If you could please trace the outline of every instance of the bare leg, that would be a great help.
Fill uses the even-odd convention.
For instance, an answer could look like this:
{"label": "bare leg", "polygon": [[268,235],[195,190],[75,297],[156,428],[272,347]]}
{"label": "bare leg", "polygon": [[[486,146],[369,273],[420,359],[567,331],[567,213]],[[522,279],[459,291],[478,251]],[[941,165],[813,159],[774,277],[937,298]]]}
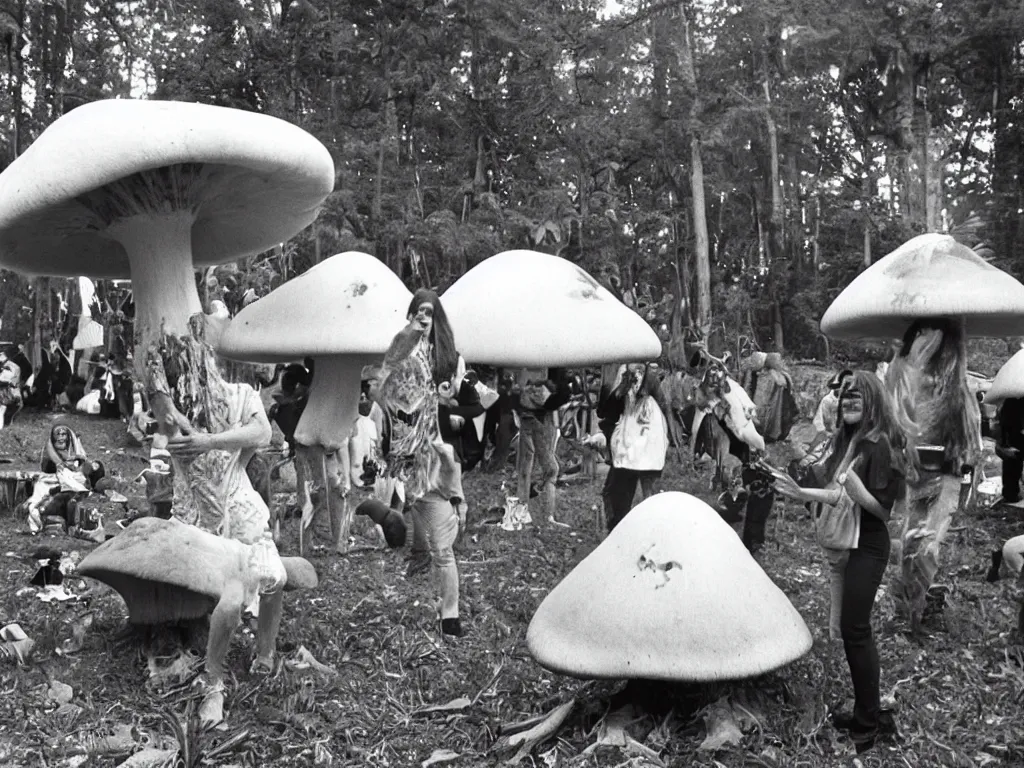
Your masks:
{"label": "bare leg", "polygon": [[277,637],[281,622],[283,603],[283,590],[279,589],[273,592],[261,595],[257,632],[257,652],[254,667],[268,670],[272,670]]}
{"label": "bare leg", "polygon": [[240,624],[244,592],[241,582],[227,587],[211,616],[206,656],[206,669],[209,686],[209,690],[202,702],[199,715],[202,722],[214,724],[223,721],[223,691],[226,674],[225,662],[232,635]]}
{"label": "bare leg", "polygon": [[350,489],[348,451],[347,442],[338,453],[326,456],[326,494],[330,501],[330,522],[333,545],[339,554],[347,554],[349,547],[348,541],[354,510],[348,502],[348,497]]}

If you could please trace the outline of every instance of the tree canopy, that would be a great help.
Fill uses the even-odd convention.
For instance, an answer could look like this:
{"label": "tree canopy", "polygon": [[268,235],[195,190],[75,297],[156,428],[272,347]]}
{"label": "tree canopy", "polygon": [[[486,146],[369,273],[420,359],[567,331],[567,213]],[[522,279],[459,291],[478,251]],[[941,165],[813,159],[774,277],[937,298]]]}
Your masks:
{"label": "tree canopy", "polygon": [[[411,286],[445,287],[479,261],[504,249],[527,248],[558,254],[583,266],[670,335],[691,327],[803,356],[821,355],[826,347],[817,325],[824,308],[857,271],[919,232],[955,229],[988,247],[986,253],[1002,268],[1021,277],[1016,251],[1021,238],[1024,4],[1010,0],[854,0],[839,4],[813,0],[621,0],[236,0],[0,0],[0,168],[10,162],[59,116],[90,100],[125,97],[191,100],[272,114],[294,122],[318,137],[335,156],[337,185],[316,224],[280,249],[242,264],[247,282],[263,291],[333,253],[352,249],[377,254]],[[4,335],[23,322],[34,284],[5,275]]]}

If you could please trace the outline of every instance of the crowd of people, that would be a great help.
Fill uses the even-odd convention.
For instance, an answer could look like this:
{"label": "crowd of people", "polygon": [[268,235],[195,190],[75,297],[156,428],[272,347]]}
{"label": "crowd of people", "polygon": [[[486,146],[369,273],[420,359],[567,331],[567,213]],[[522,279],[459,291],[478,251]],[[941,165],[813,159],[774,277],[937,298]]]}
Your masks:
{"label": "crowd of people", "polygon": [[[834,725],[849,732],[859,752],[896,725],[881,706],[879,657],[871,625],[872,610],[890,557],[889,519],[908,479],[918,471],[917,457],[908,450],[881,367],[873,372],[841,370],[832,377],[814,415],[810,440],[792,444],[797,455],[785,473],[765,462],[764,444],[787,439],[796,416],[792,378],[778,355],[745,354],[738,364],[742,384],[730,376],[729,361],[698,352],[686,372],[667,372],[649,360],[608,367],[592,392],[587,375],[567,370],[468,370],[437,293],[420,289],[408,306],[407,323],[380,365],[365,369],[358,417],[346,448],[351,484],[368,496],[356,511],[380,524],[389,546],[407,546],[407,577],[432,569],[436,582],[439,629],[445,636],[462,637],[468,630],[460,618],[460,579],[455,549],[468,520],[463,474],[504,471],[515,446],[516,500],[537,499],[538,523],[564,525],[558,502],[560,414],[572,403],[586,403],[587,418],[574,418],[575,436],[597,445],[607,468],[602,490],[604,532],[614,531],[638,502],[658,492],[670,450],[688,443],[695,456],[714,455],[724,490],[719,509],[729,522],[743,521],[742,542],[754,554],[764,544],[766,523],[777,495],[803,502],[811,513],[829,570],[830,597],[829,637],[843,644],[854,691],[854,710],[833,712]],[[253,669],[272,670],[275,639],[280,620],[283,573],[267,493],[258,491],[245,468],[270,437],[271,422],[279,428],[301,489],[314,476],[296,451],[295,436],[316,372],[312,358],[278,368],[277,390],[267,411],[253,386],[209,381],[226,407],[169,420],[157,418],[158,402],[132,403],[132,413],[149,419],[140,434],[151,439],[151,465],[145,474],[154,511],[253,545],[260,577],[258,592],[245,596],[244,608],[259,620],[259,646]],[[60,485],[71,473],[82,474],[86,493],[102,479],[102,466],[90,461],[77,435],[66,424],[57,423],[40,453],[40,467]],[[1003,461],[1003,502],[1021,500],[1023,399],[1008,399],[999,410],[998,452]],[[204,718],[216,720],[222,712],[226,644],[240,617],[220,617],[212,628]],[[0,354],[0,408],[15,409],[27,398],[21,350]],[[1018,575],[1024,567],[1023,535],[992,554],[991,581],[1007,568]],[[854,527],[826,529],[820,521],[833,519],[844,509]],[[753,441],[742,417],[757,427],[763,442]],[[317,532],[318,518],[313,514],[300,524]],[[679,387],[692,393],[681,401],[675,393]]]}

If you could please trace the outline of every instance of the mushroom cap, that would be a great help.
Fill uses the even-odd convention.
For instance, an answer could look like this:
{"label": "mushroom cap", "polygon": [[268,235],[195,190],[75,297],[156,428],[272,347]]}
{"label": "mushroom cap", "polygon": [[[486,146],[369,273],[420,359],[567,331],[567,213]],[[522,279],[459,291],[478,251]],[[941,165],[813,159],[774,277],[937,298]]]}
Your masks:
{"label": "mushroom cap", "polygon": [[183,164],[205,164],[208,174],[201,189],[192,230],[193,263],[197,266],[217,264],[266,250],[300,231],[315,219],[320,205],[333,189],[335,174],[331,154],[315,137],[289,122],[258,113],[193,103],[118,99],[94,102],[78,107],[53,123],[0,176],[0,265],[28,274],[81,275],[121,278],[130,277],[126,249],[103,233],[104,223],[78,199],[83,195],[142,171]]}
{"label": "mushroom cap", "polygon": [[1016,353],[1001,367],[997,373],[984,397],[984,403],[990,405],[997,405],[1009,398],[1019,398],[1024,397],[1024,349]]}
{"label": "mushroom cap", "polygon": [[125,600],[132,623],[159,623],[187,618],[198,618],[213,610],[228,583],[243,578],[247,547],[239,542],[218,536],[178,521],[142,517],[112,539],[103,543],[81,561],[77,572],[113,587]]}
{"label": "mushroom cap", "polygon": [[528,648],[538,663],[550,670],[580,678],[630,678],[687,681],[738,679],[758,675],[796,660],[811,648],[813,638],[799,613],[746,550],[735,532],[709,505],[687,493],[669,492],[652,496],[633,509],[608,537],[552,590],[535,613],[527,633]]}
{"label": "mushroom cap", "polygon": [[457,346],[466,362],[525,368],[575,366],[654,359],[661,355],[661,341],[644,319],[627,307],[580,267],[560,257],[527,250],[503,252],[484,260],[456,281],[440,298],[452,327]]}
{"label": "mushroom cap", "polygon": [[964,317],[967,335],[999,337],[1024,334],[1024,285],[948,235],[930,233],[911,239],[858,275],[833,302],[822,317],[821,329],[827,336],[849,338],[902,338],[908,327],[917,319],[931,317]]}
{"label": "mushroom cap", "polygon": [[[128,607],[130,622],[137,624],[152,624],[201,617],[211,612],[229,583],[247,579],[250,548],[246,545],[174,520],[142,517],[112,539],[103,543],[80,562],[78,573],[109,585],[121,595]],[[301,558],[282,558],[288,578],[287,589],[308,588],[317,586],[317,575],[311,564]]]}
{"label": "mushroom cap", "polygon": [[349,354],[358,355],[384,355],[394,337],[407,323],[406,315],[412,294],[392,271],[376,257],[361,252],[344,252],[328,258],[302,274],[286,282],[264,297],[244,308],[234,318],[221,337],[218,352],[227,358],[257,362],[285,362],[306,356]]}

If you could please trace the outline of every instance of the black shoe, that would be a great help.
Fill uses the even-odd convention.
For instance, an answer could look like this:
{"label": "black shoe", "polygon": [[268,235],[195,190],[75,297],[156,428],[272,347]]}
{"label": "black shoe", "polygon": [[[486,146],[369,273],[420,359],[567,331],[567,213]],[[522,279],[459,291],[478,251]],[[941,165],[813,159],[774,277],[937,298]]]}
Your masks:
{"label": "black shoe", "polygon": [[[853,712],[850,710],[836,710],[831,713],[830,718],[833,725],[837,730],[856,731],[857,725]],[[894,735],[898,732],[892,709],[882,709],[879,714],[878,730],[877,731],[878,735]]]}
{"label": "black shoe", "polygon": [[443,634],[455,637],[464,637],[464,631],[461,625],[460,618],[454,618],[442,619],[441,624]]}
{"label": "black shoe", "polygon": [[1003,557],[1002,549],[992,551],[991,556],[991,566],[987,574],[986,579],[989,583],[993,583],[999,580],[1000,576],[1000,568]]}
{"label": "black shoe", "polygon": [[874,736],[857,737],[855,736],[852,738],[856,752],[858,755],[866,752],[873,748],[876,740]]}

